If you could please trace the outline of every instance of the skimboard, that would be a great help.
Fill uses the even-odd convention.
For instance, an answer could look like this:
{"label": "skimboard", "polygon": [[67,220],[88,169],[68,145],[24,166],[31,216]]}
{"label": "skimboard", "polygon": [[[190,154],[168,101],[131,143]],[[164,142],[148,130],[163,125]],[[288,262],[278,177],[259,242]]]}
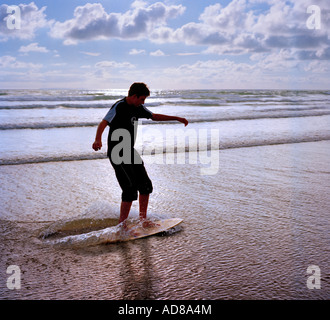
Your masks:
{"label": "skimboard", "polygon": [[69,236],[53,241],[54,244],[63,245],[67,244],[70,245],[93,245],[107,243],[113,243],[133,240],[146,237],[164,232],[173,228],[179,224],[183,221],[183,219],[177,218],[172,218],[170,219],[151,221],[156,225],[154,226],[144,228],[141,223],[127,222],[127,226],[124,230],[121,224],[113,227],[109,227],[104,229],[82,234]]}
{"label": "skimboard", "polygon": [[153,222],[156,226],[144,228],[141,224],[142,223],[136,224],[129,224],[128,223],[126,233],[127,231],[128,236],[121,240],[119,241],[127,241],[145,237],[153,235],[164,232],[172,228],[173,228],[179,224],[183,221],[183,219],[177,218],[172,218],[170,219],[154,221]]}

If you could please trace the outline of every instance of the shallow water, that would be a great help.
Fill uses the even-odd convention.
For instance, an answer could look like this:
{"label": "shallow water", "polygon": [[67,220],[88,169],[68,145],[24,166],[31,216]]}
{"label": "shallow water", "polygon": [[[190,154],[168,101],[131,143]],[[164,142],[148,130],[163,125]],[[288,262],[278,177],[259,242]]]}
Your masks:
{"label": "shallow water", "polygon": [[[86,223],[81,218],[89,218],[97,224],[101,218],[109,219],[105,224],[113,224],[118,216],[120,193],[115,177],[107,160],[99,160],[45,163],[0,167],[1,181],[7,181],[2,185],[1,200],[1,261],[0,298],[28,299],[329,299],[330,286],[329,271],[330,244],[329,229],[329,158],[330,154],[329,141],[219,150],[220,169],[216,175],[200,175],[200,164],[153,164],[146,166],[155,188],[151,197],[149,211],[150,217],[179,217],[184,219],[181,230],[166,236],[155,236],[125,243],[74,248],[57,248],[38,238],[40,231],[49,228],[55,222],[62,227],[69,226],[68,221],[75,223],[74,232],[85,232]],[[21,290],[7,290],[5,269],[12,264],[18,265],[22,272]],[[312,290],[307,287],[307,268],[311,265],[318,265],[321,271],[321,288]],[[137,216],[137,207],[135,203],[131,217]]]}

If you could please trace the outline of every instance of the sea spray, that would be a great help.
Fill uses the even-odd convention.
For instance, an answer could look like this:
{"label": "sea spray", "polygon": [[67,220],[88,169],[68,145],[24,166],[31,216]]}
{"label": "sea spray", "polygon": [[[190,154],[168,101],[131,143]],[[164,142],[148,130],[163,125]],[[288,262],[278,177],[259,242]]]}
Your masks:
{"label": "sea spray", "polygon": [[[56,246],[82,247],[93,246],[101,244],[121,242],[156,234],[165,235],[170,235],[181,230],[181,228],[177,228],[175,227],[167,229],[168,227],[167,222],[172,220],[165,220],[165,225],[161,225],[161,221],[154,221],[157,227],[149,229],[149,227],[145,227],[142,221],[134,219],[129,219],[115,226],[108,227],[103,229],[75,235],[71,235],[52,240],[46,240],[46,242]],[[177,220],[182,221],[181,219],[171,219],[177,222]]]}
{"label": "sea spray", "polygon": [[63,236],[73,234],[85,233],[89,231],[102,229],[111,226],[118,224],[119,208],[104,201],[97,201],[89,207],[85,209],[81,215],[71,218],[61,219],[52,223],[46,227],[40,230],[38,237],[44,239],[53,236]]}
{"label": "sea spray", "polygon": [[[88,246],[106,242],[115,239],[122,240],[128,237],[135,228],[140,228],[142,223],[139,218],[139,212],[134,208],[131,209],[127,222],[133,226],[129,232],[123,227],[123,223],[118,224],[119,214],[119,205],[116,206],[105,201],[97,201],[83,211],[81,215],[71,218],[61,219],[50,224],[40,230],[37,235],[38,238],[52,244],[58,245],[81,246]],[[148,219],[153,221],[170,218],[165,214],[148,212]]]}

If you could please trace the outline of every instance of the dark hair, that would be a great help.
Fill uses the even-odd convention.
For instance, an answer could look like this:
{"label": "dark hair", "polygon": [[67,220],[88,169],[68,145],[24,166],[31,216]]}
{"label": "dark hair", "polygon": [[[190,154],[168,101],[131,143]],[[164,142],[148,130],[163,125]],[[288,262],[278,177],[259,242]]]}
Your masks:
{"label": "dark hair", "polygon": [[150,94],[150,92],[146,84],[144,83],[133,83],[130,88],[128,94],[128,96],[132,96],[136,94],[138,96],[136,97],[144,96],[148,97]]}

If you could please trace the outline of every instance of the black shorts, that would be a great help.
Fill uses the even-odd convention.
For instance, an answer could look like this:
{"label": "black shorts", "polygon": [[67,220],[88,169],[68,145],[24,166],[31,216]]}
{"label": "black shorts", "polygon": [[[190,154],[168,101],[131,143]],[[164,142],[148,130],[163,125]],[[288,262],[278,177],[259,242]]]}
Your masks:
{"label": "black shorts", "polygon": [[124,164],[126,163],[117,164],[113,163],[110,157],[110,161],[115,171],[116,176],[120,186],[122,190],[122,202],[130,202],[138,199],[138,193],[145,195],[152,193],[153,189],[152,183],[147,173],[142,160],[140,164]]}

